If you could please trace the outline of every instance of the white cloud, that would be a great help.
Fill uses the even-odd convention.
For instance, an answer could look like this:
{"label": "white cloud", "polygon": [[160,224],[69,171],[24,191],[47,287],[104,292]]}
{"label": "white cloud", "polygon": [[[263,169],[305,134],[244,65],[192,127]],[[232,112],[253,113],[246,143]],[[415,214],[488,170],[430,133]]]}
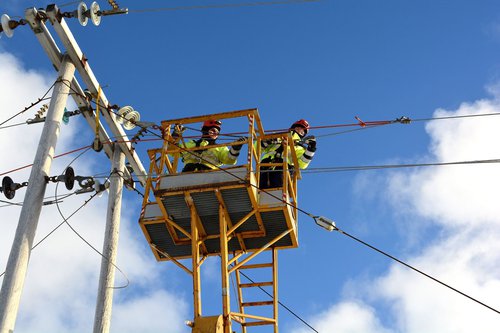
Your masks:
{"label": "white cloud", "polygon": [[183,301],[164,291],[160,291],[144,295],[124,304],[119,304],[115,307],[113,317],[113,331],[126,333],[129,332],[145,332],[143,333],[156,332],[175,333],[187,328],[184,324],[183,316],[185,316],[187,308],[187,304]]}
{"label": "white cloud", "polygon": [[[331,307],[324,312],[319,314],[310,321],[310,325],[315,328],[318,332],[325,333],[356,333],[360,332],[383,333],[390,333],[391,331],[383,327],[377,318],[373,309],[360,302],[351,301],[347,301]],[[308,328],[303,328],[299,330],[294,330],[294,333],[304,333],[312,331]]]}
{"label": "white cloud", "polygon": [[[67,226],[63,225],[32,252],[16,323],[16,332],[88,332],[92,330],[93,324],[101,257],[73,233]],[[170,277],[164,266],[156,263],[153,256],[135,234],[139,206],[125,202],[122,212],[120,242],[117,266],[127,275],[131,283],[126,289],[116,289],[112,328],[113,332],[174,332],[182,332],[181,325],[188,316],[188,308],[182,296],[173,291],[165,290],[162,283]],[[22,110],[44,94],[56,78],[56,72],[50,80],[33,71],[26,71],[14,57],[6,53],[0,53],[0,99],[1,121]],[[43,124],[0,129],[0,154],[5,157],[0,160],[0,173],[32,163]],[[102,250],[107,202],[107,195],[94,199],[68,222],[91,244],[98,250]],[[4,270],[10,252],[21,208],[17,206],[1,207],[0,260],[0,270]],[[80,140],[88,126],[82,121],[72,118],[69,125],[63,125],[55,154],[61,153],[77,148],[76,132]],[[36,234],[35,243],[61,223],[62,219],[54,205],[43,206]],[[72,164],[79,175],[91,175],[107,170],[95,170],[97,155],[90,151]],[[64,215],[68,216],[89,198],[89,193],[64,199],[60,206]],[[50,173],[54,175],[62,171],[77,154],[71,154],[64,158],[54,160]],[[8,174],[16,182],[28,181],[30,168]],[[33,117],[39,106],[27,111],[7,124],[19,123]],[[117,271],[114,286],[124,286],[126,279]],[[22,188],[17,191],[14,201],[21,201],[27,188]],[[45,196],[53,196],[55,185],[49,182]],[[67,193],[62,184],[58,189],[58,195]],[[109,170],[110,166],[107,162],[102,164]],[[93,139],[89,133],[88,143]]]}
{"label": "white cloud", "polygon": [[[496,177],[497,169],[497,164],[474,165],[438,167],[410,173],[398,173],[391,184],[391,192],[396,196],[402,196],[410,201],[416,212],[440,225],[466,227],[479,221],[482,227],[485,223],[492,223],[499,224],[500,208],[496,203],[500,193],[500,178]],[[496,116],[464,118],[434,121],[429,123],[426,128],[432,140],[429,159],[436,163],[447,162],[498,159],[499,154],[495,144],[500,138],[500,133],[497,129],[500,124],[500,117]],[[496,113],[500,112],[500,106],[497,100],[482,100],[471,104],[463,103],[457,111],[436,110],[435,117],[461,116]]]}
{"label": "white cloud", "polygon": [[[393,317],[397,319],[397,326],[399,331],[410,332],[494,332],[500,323],[500,319],[498,314],[415,272],[399,266],[393,266],[387,275],[371,283],[372,297],[389,301],[392,305]],[[411,264],[443,282],[471,296],[488,305],[498,309],[500,304],[496,296],[500,290],[499,270],[496,264],[500,258],[499,253],[500,247],[497,242],[500,232],[464,233],[444,239],[433,246],[426,248],[420,257],[409,259]]]}
{"label": "white cloud", "polygon": [[[498,164],[475,164],[460,166],[445,166],[394,172],[386,180],[377,183],[385,184],[377,193],[388,193],[387,202],[391,203],[401,223],[400,228],[407,233],[419,233],[430,237],[423,248],[413,248],[414,254],[400,259],[470,296],[498,310],[500,303],[497,296],[500,292],[500,244],[498,240],[500,236],[500,179],[498,175]],[[382,317],[387,328],[394,332],[425,333],[497,332],[500,325],[500,316],[493,311],[409,269],[394,263],[386,273],[381,276],[350,281],[343,300],[311,321],[319,332],[382,332],[386,329],[380,323]],[[498,159],[500,154],[497,144],[500,140],[500,116],[486,116],[432,121],[425,127],[431,139],[428,156],[424,158],[425,162],[447,162]],[[464,103],[455,111],[436,110],[434,117],[461,116],[495,113],[500,113],[499,90],[494,85],[488,88],[493,97],[471,103]],[[404,225],[409,220],[418,223],[419,227]],[[364,183],[360,180],[356,185],[361,188]],[[422,162],[422,157],[417,157],[418,162]]]}

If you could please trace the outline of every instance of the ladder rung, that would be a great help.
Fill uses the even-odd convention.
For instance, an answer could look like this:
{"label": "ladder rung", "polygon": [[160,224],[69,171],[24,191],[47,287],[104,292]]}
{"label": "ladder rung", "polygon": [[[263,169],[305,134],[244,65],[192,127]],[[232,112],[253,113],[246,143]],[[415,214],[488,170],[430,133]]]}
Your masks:
{"label": "ladder rung", "polygon": [[271,263],[265,263],[261,264],[256,264],[244,265],[238,268],[239,269],[251,269],[260,268],[273,267],[273,264]]}
{"label": "ladder rung", "polygon": [[262,301],[260,302],[247,302],[241,303],[242,308],[243,307],[254,306],[273,305],[275,303],[272,301]]}
{"label": "ladder rung", "polygon": [[248,283],[240,284],[239,286],[242,288],[256,287],[265,286],[272,286],[273,284],[273,282],[260,282],[256,283]]}
{"label": "ladder rung", "polygon": [[273,321],[258,321],[242,323],[241,325],[244,326],[253,326],[270,325],[274,325],[275,323],[274,319]]}

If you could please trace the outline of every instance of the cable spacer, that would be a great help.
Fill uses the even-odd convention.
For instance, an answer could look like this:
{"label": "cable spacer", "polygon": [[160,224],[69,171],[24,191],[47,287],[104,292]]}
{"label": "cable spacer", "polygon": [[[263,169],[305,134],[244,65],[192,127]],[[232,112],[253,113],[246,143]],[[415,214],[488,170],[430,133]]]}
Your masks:
{"label": "cable spacer", "polygon": [[316,224],[330,232],[336,230],[338,230],[334,221],[328,218],[321,216],[314,216],[313,219],[314,219]]}

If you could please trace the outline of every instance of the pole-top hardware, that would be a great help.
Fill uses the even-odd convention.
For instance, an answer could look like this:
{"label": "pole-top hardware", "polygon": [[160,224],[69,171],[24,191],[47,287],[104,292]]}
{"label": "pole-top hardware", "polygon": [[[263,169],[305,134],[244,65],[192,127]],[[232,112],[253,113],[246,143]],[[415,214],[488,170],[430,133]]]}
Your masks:
{"label": "pole-top hardware", "polygon": [[140,116],[139,112],[133,109],[133,107],[129,106],[124,106],[118,110],[116,119],[117,123],[123,124],[123,126],[126,130],[130,130],[136,127],[136,123],[140,120]]}
{"label": "pole-top hardware", "polygon": [[95,137],[92,144],[92,149],[97,152],[99,152],[103,149],[104,145],[103,144],[98,137]]}
{"label": "pole-top hardware", "polygon": [[109,188],[109,181],[102,183],[93,177],[89,176],[76,176],[73,167],[67,167],[62,175],[47,178],[47,181],[56,182],[64,182],[65,186],[67,190],[72,190],[74,186],[76,180],[81,188],[74,193],[78,194],[85,193],[95,191],[98,193],[105,191]]}
{"label": "pole-top hardware", "polygon": [[2,179],[2,187],[0,188],[0,192],[3,192],[6,198],[10,200],[14,198],[16,190],[17,190],[28,185],[28,182],[18,183],[14,183],[12,179],[7,176]]}
{"label": "pole-top hardware", "polygon": [[[38,111],[34,118],[31,118],[26,120],[26,124],[30,124],[29,125],[42,122],[45,122],[46,118],[47,117],[42,117],[44,111],[42,112],[41,113],[42,109]],[[65,108],[65,111],[63,115],[63,121],[66,125],[69,121],[69,118],[73,116],[81,114],[82,112],[81,110],[69,111],[68,112]]]}
{"label": "pole-top hardware", "polygon": [[28,24],[26,20],[22,19],[18,21],[12,20],[10,19],[9,15],[5,14],[3,14],[0,19],[1,24],[0,27],[0,33],[4,32],[7,37],[12,38],[14,33],[14,29],[18,27],[19,25],[23,25]]}
{"label": "pole-top hardware", "polygon": [[61,13],[61,16],[68,18],[72,18],[76,17],[82,26],[87,26],[89,18],[95,26],[99,26],[101,21],[101,17],[104,16],[123,14],[128,14],[128,9],[126,8],[121,9],[117,7],[113,6],[112,10],[101,10],[99,4],[95,1],[88,7],[85,2],[80,2],[76,10],[71,12],[67,12]]}
{"label": "pole-top hardware", "polygon": [[64,182],[65,186],[67,190],[72,190],[74,186],[75,178],[76,180],[74,169],[71,167],[67,167],[62,175],[50,177],[46,180],[48,181],[55,182]]}

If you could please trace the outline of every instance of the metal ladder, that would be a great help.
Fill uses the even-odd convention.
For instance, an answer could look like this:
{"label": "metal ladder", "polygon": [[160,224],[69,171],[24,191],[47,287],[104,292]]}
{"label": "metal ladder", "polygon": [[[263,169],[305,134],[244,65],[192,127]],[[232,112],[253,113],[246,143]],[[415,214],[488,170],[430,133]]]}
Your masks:
{"label": "metal ladder", "polygon": [[[238,303],[240,313],[246,316],[239,321],[242,327],[242,333],[247,333],[247,327],[269,325],[273,325],[274,329],[274,333],[278,333],[278,287],[277,264],[277,250],[272,247],[271,254],[271,262],[267,263],[248,264],[240,267],[235,271],[236,283],[237,283]],[[246,274],[241,270],[250,271],[256,271],[266,269],[271,270],[271,281],[267,281],[255,282]],[[256,291],[252,294],[263,295],[267,294],[272,300],[256,301],[244,301],[243,294],[243,290]],[[257,309],[257,307],[264,307],[260,309],[263,312],[272,314],[270,316],[254,315],[245,312],[246,309]],[[242,276],[251,281],[247,283],[242,283]],[[266,287],[272,287],[272,292],[270,293],[263,288]],[[245,320],[250,318],[251,321]],[[272,307],[271,311],[268,307]]]}

